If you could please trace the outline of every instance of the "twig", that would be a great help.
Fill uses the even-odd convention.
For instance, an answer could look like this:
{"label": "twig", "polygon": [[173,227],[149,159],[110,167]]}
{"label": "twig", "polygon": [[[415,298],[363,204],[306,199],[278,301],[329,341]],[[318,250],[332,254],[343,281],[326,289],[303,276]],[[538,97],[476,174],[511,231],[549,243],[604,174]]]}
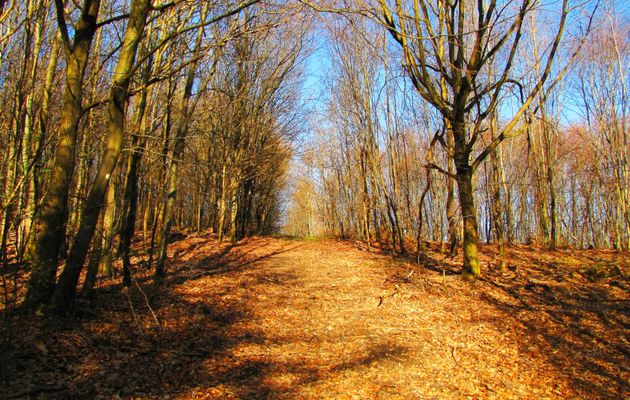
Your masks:
{"label": "twig", "polygon": [[136,314],[130,297],[127,288],[124,288],[123,291],[124,292],[128,302],[130,309],[135,320],[139,328],[141,334],[144,336],[144,332],[142,328],[142,326]]}
{"label": "twig", "polygon": [[462,365],[458,362],[458,361],[455,356],[455,347],[453,346],[451,346],[451,354],[453,359],[458,366]]}
{"label": "twig", "polygon": [[231,356],[227,353],[222,354],[218,352],[214,351],[198,351],[194,352],[165,349],[164,352],[177,356],[188,357],[198,358],[207,357],[211,357],[217,355],[222,355]]}
{"label": "twig", "polygon": [[442,279],[444,290],[445,292],[447,287],[446,282],[446,278],[445,271],[446,270],[442,269],[442,278],[444,279]]}
{"label": "twig", "polygon": [[395,285],[395,288],[393,292],[389,294],[385,295],[379,297],[379,302],[377,306],[377,308],[381,306],[385,298],[396,296],[398,293],[398,285]]}
{"label": "twig", "polygon": [[140,286],[138,282],[134,279],[133,280],[136,285],[136,286],[143,296],[145,300],[145,302],[155,321],[160,330],[163,330],[162,326],[156,314],[150,304],[148,298],[145,293]]}

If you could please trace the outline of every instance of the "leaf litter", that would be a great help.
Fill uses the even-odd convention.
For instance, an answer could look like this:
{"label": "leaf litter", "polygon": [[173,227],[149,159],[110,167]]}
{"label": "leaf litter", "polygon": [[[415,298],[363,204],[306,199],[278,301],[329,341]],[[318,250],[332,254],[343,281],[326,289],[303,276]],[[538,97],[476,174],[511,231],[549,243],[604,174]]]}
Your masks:
{"label": "leaf litter", "polygon": [[[319,399],[608,399],[629,398],[630,261],[627,253],[599,250],[560,250],[553,252],[530,246],[510,246],[506,270],[495,270],[496,245],[481,246],[484,277],[475,283],[463,281],[458,274],[461,258],[445,258],[436,242],[418,257],[393,257],[374,247],[369,253],[361,243],[328,239],[303,241],[279,237],[255,237],[233,244],[217,244],[213,234],[190,234],[170,246],[168,279],[160,286],[151,281],[143,245],[137,242],[134,260],[136,285],[122,291],[118,280],[100,278],[97,299],[80,301],[76,314],[62,319],[19,314],[2,331],[11,338],[4,346],[0,398]],[[22,295],[27,275],[16,280]]]}

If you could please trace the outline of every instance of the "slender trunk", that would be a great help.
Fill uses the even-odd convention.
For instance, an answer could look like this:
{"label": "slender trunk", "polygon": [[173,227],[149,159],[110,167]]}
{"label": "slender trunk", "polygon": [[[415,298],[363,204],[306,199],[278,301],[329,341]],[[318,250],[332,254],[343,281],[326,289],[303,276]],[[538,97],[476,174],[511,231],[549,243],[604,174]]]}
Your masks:
{"label": "slender trunk", "polygon": [[362,237],[366,242],[368,251],[372,250],[371,249],[370,232],[370,213],[369,196],[368,189],[367,176],[364,157],[362,149],[361,152],[361,171],[362,193],[361,197],[362,205],[362,212],[361,229]]}
{"label": "slender trunk", "polygon": [[197,203],[195,219],[196,221],[196,234],[200,234],[202,229],[203,207],[203,195],[200,193],[198,193],[197,198]]}
{"label": "slender trunk", "polygon": [[164,194],[161,190],[165,190],[168,177],[169,159],[172,124],[172,104],[178,81],[175,77],[170,77],[168,83],[165,114],[165,120],[162,129],[162,138],[163,142],[161,155],[162,161],[159,176],[157,180],[161,182],[157,186],[160,188],[154,196],[155,210],[149,210],[152,215],[151,235],[148,259],[148,268],[152,269],[155,252],[155,246],[158,239],[159,231],[163,219],[164,205],[165,201],[158,201],[158,199],[163,199]]}
{"label": "slender trunk", "polygon": [[157,210],[152,213],[153,218],[151,226],[151,231],[150,244],[148,258],[147,268],[151,269],[153,264],[153,260],[155,255],[155,244],[157,237],[158,231],[162,218],[162,211],[161,206],[156,205]]}
{"label": "slender trunk", "polygon": [[158,251],[155,269],[155,279],[159,281],[164,277],[167,254],[168,241],[170,233],[170,229],[173,222],[173,214],[176,200],[178,185],[179,159],[183,153],[185,142],[185,133],[187,129],[187,120],[184,124],[183,119],[189,118],[187,109],[181,112],[184,114],[177,131],[173,150],[171,160],[167,174],[166,200],[163,207],[161,226],[158,230],[158,235],[157,239],[158,247]]}
{"label": "slender trunk", "polygon": [[[447,186],[446,211],[449,239],[449,255],[453,256],[457,255],[458,251],[457,213],[457,207],[455,199],[455,179],[450,176],[447,176]],[[448,170],[449,174],[454,174],[454,167],[452,161],[451,161],[454,150],[454,137],[448,121],[445,121],[447,134]]]}
{"label": "slender trunk", "polygon": [[143,223],[142,227],[143,231],[143,241],[146,241],[147,237],[148,237],[149,227],[151,220],[152,213],[153,209],[153,201],[152,191],[147,191],[146,196],[143,213]]}
{"label": "slender trunk", "polygon": [[[131,244],[134,236],[138,199],[138,170],[143,156],[146,143],[146,138],[140,144],[138,134],[134,134],[132,137],[131,149],[127,163],[124,180],[124,187],[123,191],[124,195],[120,233],[120,246],[119,248],[123,264],[123,283],[126,287],[131,285],[131,269],[130,254]],[[144,93],[139,110],[140,128],[142,132],[146,133],[144,113],[144,109],[146,105],[146,93]],[[145,213],[145,237],[148,221],[149,209],[151,206],[150,201],[147,201]]]}
{"label": "slender trunk", "polygon": [[[105,203],[102,214],[103,214],[101,254],[101,258],[99,264],[99,271],[111,278],[115,275],[112,266],[113,260],[113,256],[112,252],[113,248],[113,242],[115,230],[115,222],[117,205],[116,196],[117,189],[115,184],[111,183],[107,190]],[[96,240],[101,240],[97,236]]]}
{"label": "slender trunk", "polygon": [[499,270],[505,269],[506,263],[506,253],[503,223],[501,212],[502,208],[501,190],[501,184],[500,180],[501,172],[499,171],[500,165],[497,152],[496,151],[491,154],[492,174],[492,199],[491,203],[493,218],[493,227],[499,250],[497,266]]}
{"label": "slender trunk", "polygon": [[504,193],[505,199],[503,204],[504,208],[503,208],[506,221],[506,239],[508,243],[512,243],[514,240],[514,220],[512,206],[512,197],[510,188],[509,188],[505,173],[505,168],[503,160],[502,146],[498,146],[496,150],[497,157],[498,161],[500,183]]}
{"label": "slender trunk", "polygon": [[[544,144],[546,175],[547,190],[549,194],[550,222],[550,236],[549,247],[551,250],[555,250],[557,246],[558,237],[556,195],[555,184],[555,172],[553,166],[555,159],[554,155],[552,153],[551,127],[549,126],[542,127],[544,140]],[[545,117],[545,113],[543,111],[541,124],[549,125],[548,124]]]}
{"label": "slender trunk", "polygon": [[[131,148],[128,156],[127,161],[124,179],[122,214],[120,232],[120,240],[119,251],[122,259],[123,267],[123,286],[131,286],[131,263],[130,259],[131,245],[134,235],[138,201],[138,171],[144,152],[149,132],[147,121],[147,100],[150,94],[149,89],[145,89],[141,92],[136,119],[139,132],[145,135],[142,140],[135,130],[131,138]],[[142,81],[145,86],[148,84],[153,63],[153,59],[149,59],[142,71]],[[144,237],[146,237],[147,221],[146,214],[151,206],[147,199],[145,214]],[[153,30],[149,28],[147,34],[150,38]],[[156,109],[151,108],[151,117]]]}
{"label": "slender trunk", "polygon": [[[37,119],[37,138],[35,142],[35,161],[30,179],[29,188],[29,195],[31,199],[26,214],[26,218],[31,220],[27,224],[29,233],[27,249],[33,249],[35,245],[36,235],[32,234],[32,230],[36,220],[39,207],[38,205],[41,195],[41,183],[39,178],[43,167],[43,151],[46,139],[48,118],[53,90],[53,83],[57,68],[61,43],[60,33],[58,33],[53,40],[48,63],[46,69],[44,85],[41,104]],[[27,251],[27,256],[30,256],[30,251]]]}
{"label": "slender trunk", "polygon": [[[66,236],[67,240],[71,240],[76,234],[81,222],[83,207],[85,203],[86,193],[88,186],[88,178],[91,162],[89,153],[92,142],[86,136],[85,132],[89,132],[91,127],[90,124],[91,120],[89,112],[82,129],[83,133],[77,139],[77,145],[78,149],[77,158],[77,164],[75,176],[75,185],[74,196],[70,200],[70,213],[68,219],[68,226]],[[64,251],[67,250],[67,245],[64,245]]]}
{"label": "slender trunk", "polygon": [[102,237],[104,215],[101,214],[98,221],[98,225],[96,229],[97,235],[98,235],[97,240],[95,240],[91,249],[86,274],[81,293],[84,298],[91,298],[94,293],[94,288],[98,273],[99,265],[101,260],[102,250],[101,246],[103,242]]}
{"label": "slender trunk", "polygon": [[237,240],[237,219],[239,207],[238,197],[237,190],[234,190],[231,200],[230,231],[230,239],[231,243],[235,243]]}
{"label": "slender trunk", "polygon": [[[505,242],[504,225],[502,215],[502,210],[506,209],[502,205],[502,201],[501,192],[502,184],[501,180],[504,175],[503,166],[501,162],[501,154],[499,151],[501,146],[491,153],[490,158],[492,170],[492,195],[491,207],[493,227],[499,249],[498,262],[497,266],[500,271],[506,268],[506,253]],[[492,115],[490,123],[491,138],[493,141],[496,134],[497,122],[496,115]]]}
{"label": "slender trunk", "polygon": [[222,243],[224,234],[224,229],[226,216],[227,192],[227,184],[226,167],[225,162],[222,167],[221,178],[221,193],[219,203],[219,217],[217,229],[218,239],[218,243]]}

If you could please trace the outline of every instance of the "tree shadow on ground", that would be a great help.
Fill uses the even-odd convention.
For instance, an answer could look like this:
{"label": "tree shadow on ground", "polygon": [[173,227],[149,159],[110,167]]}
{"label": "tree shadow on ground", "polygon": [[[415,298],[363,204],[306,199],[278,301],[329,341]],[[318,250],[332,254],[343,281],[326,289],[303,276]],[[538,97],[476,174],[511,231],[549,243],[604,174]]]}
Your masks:
{"label": "tree shadow on ground", "polygon": [[[323,365],[307,353],[273,358],[264,352],[258,354],[250,349],[282,345],[288,341],[304,342],[311,340],[297,332],[291,337],[270,337],[260,328],[256,318],[256,293],[271,282],[283,289],[295,284],[296,276],[271,270],[259,266],[275,255],[292,250],[295,246],[282,246],[262,252],[230,245],[213,254],[188,260],[186,265],[175,266],[166,286],[140,282],[128,289],[118,287],[103,291],[94,304],[96,313],[84,313],[81,318],[44,319],[23,315],[20,330],[10,350],[10,363],[0,393],[0,398],[105,398],[120,397],[163,398],[167,396],[258,399],[290,397],[300,386],[398,354],[407,350],[386,341],[375,341],[360,354],[341,356],[334,364]],[[290,385],[283,385],[272,378],[279,375],[290,377]],[[245,296],[228,297],[229,290],[240,290]]]}
{"label": "tree shadow on ground", "polygon": [[[480,313],[478,317],[470,317],[470,325],[489,323],[498,332],[515,332],[518,347],[523,360],[541,360],[555,371],[551,374],[569,383],[573,391],[581,398],[604,398],[609,399],[630,398],[630,346],[628,342],[630,327],[630,301],[628,297],[630,286],[628,258],[614,254],[607,260],[597,256],[601,251],[590,254],[586,257],[566,251],[551,252],[523,246],[509,246],[508,253],[509,268],[505,271],[484,267],[481,280],[472,285],[461,283],[461,289],[471,301],[479,301],[489,304],[495,313]],[[430,248],[426,255],[422,253],[419,264],[423,270],[439,274],[459,274],[451,259],[439,260],[438,248]],[[480,246],[485,263],[499,256],[496,244]],[[401,281],[406,275],[399,269],[393,269],[391,280]],[[416,261],[408,258],[409,263]]]}
{"label": "tree shadow on ground", "polygon": [[496,276],[490,276],[483,280],[487,289],[481,289],[480,298],[502,312],[491,322],[501,329],[510,320],[519,327],[521,340],[519,342],[520,352],[533,357],[542,357],[569,381],[574,391],[584,398],[627,398],[630,394],[630,348],[627,341],[627,334],[630,327],[630,300],[618,297],[605,282],[592,283],[561,277],[562,272],[551,270],[542,265],[534,265],[526,273],[519,268],[519,273],[509,281]]}
{"label": "tree shadow on ground", "polygon": [[445,255],[444,254],[442,259],[438,259],[434,254],[439,254],[438,250],[433,251],[429,251],[429,245],[427,245],[427,250],[422,250],[418,252],[408,252],[404,254],[398,254],[394,256],[394,259],[398,261],[403,261],[409,264],[416,264],[428,271],[436,272],[440,275],[445,275],[449,276],[454,275],[461,275],[461,264],[457,263],[457,258]]}

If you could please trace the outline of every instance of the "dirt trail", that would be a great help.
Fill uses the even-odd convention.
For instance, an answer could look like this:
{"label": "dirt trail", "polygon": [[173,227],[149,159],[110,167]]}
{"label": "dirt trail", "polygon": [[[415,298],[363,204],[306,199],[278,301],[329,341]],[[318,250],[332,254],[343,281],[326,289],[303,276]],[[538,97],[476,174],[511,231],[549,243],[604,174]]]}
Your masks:
{"label": "dirt trail", "polygon": [[[616,318],[598,338],[593,333],[600,333],[583,312],[584,330],[592,328],[592,333],[574,332],[569,319],[558,322],[555,314],[519,294],[509,296],[500,282],[464,283],[457,275],[436,273],[409,262],[393,261],[391,257],[358,250],[354,245],[331,240],[303,241],[269,238],[252,238],[236,246],[219,246],[205,237],[194,237],[174,244],[169,282],[163,288],[140,282],[149,303],[137,289],[128,297],[115,288],[104,288],[97,305],[100,316],[55,329],[55,334],[36,338],[34,348],[17,350],[22,359],[12,366],[22,386],[34,388],[32,392],[44,397],[95,396],[198,398],[474,399],[619,398],[630,396],[628,385],[627,306],[605,315],[608,320]],[[34,368],[29,360],[48,359],[50,367],[31,372],[28,377],[18,373]],[[41,320],[27,331],[34,335],[51,327]],[[38,391],[45,380],[51,391]],[[426,257],[425,266],[439,261]],[[589,348],[579,349],[589,340]]]}

